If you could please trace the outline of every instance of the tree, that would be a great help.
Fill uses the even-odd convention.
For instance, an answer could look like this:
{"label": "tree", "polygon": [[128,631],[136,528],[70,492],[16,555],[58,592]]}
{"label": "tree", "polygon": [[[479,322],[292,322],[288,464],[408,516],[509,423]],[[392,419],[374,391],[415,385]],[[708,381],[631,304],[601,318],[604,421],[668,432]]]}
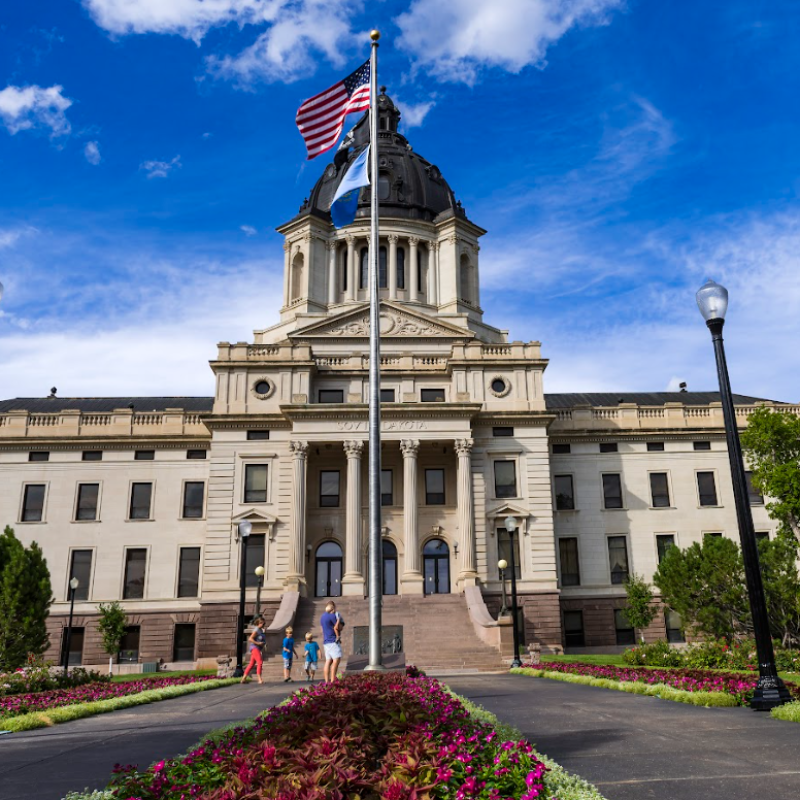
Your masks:
{"label": "tree", "polygon": [[800,578],[797,565],[799,546],[796,538],[787,530],[783,529],[774,540],[765,540],[759,543],[759,557],[763,578],[765,595],[771,635],[780,640],[784,647],[797,646],[800,642]]}
{"label": "tree", "polygon": [[17,538],[12,528],[6,527],[0,538],[0,671],[12,671],[24,665],[30,653],[41,657],[49,645],[46,622],[53,599],[49,570],[41,549],[35,541],[27,549]]}
{"label": "tree", "polygon": [[625,589],[627,597],[627,602],[625,613],[630,624],[633,628],[639,631],[642,643],[644,641],[643,631],[651,624],[657,613],[657,608],[652,604],[653,596],[651,587],[647,581],[634,573],[629,576],[625,583]]}
{"label": "tree", "polygon": [[111,659],[119,653],[122,640],[125,634],[127,623],[127,618],[123,609],[116,600],[106,605],[101,603],[98,608],[99,613],[98,630],[101,636],[103,650]]}
{"label": "tree", "polygon": [[800,540],[800,416],[763,407],[749,415],[747,428],[740,433],[744,453],[752,469],[752,480],[754,488],[770,498],[766,505],[769,514]]}
{"label": "tree", "polygon": [[751,633],[752,626],[742,558],[738,545],[729,538],[707,536],[702,544],[696,543],[683,550],[676,547],[669,548],[653,577],[664,604],[679,614],[686,628],[698,634],[728,640]]}

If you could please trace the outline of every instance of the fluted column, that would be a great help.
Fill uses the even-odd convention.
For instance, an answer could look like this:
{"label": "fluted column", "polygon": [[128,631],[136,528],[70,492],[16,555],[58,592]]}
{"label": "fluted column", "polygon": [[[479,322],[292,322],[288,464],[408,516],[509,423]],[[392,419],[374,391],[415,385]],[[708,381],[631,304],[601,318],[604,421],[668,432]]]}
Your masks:
{"label": "fluted column", "polygon": [[388,236],[389,246],[389,252],[388,275],[387,277],[389,290],[389,298],[393,300],[397,297],[397,250],[398,236],[393,234]]}
{"label": "fluted column", "polygon": [[409,246],[410,252],[409,257],[410,263],[409,267],[410,271],[410,291],[409,298],[412,302],[418,300],[419,292],[420,288],[419,283],[418,250],[419,239],[416,237],[409,237]]}
{"label": "fluted column", "polygon": [[306,518],[306,484],[308,443],[303,441],[290,441],[290,450],[293,461],[292,512],[292,523],[293,527],[291,541],[290,573],[287,577],[287,588],[303,591],[305,586]]}
{"label": "fluted column", "polygon": [[424,580],[420,567],[421,558],[418,531],[418,513],[417,484],[419,440],[401,440],[400,446],[403,457],[404,469],[403,495],[404,515],[404,569],[401,579],[402,594],[422,594],[424,590]]}
{"label": "fluted column", "polygon": [[472,439],[459,439],[454,442],[458,459],[457,480],[457,515],[461,546],[459,554],[460,567],[458,580],[460,587],[475,585],[477,577],[475,558],[471,463]]}
{"label": "fluted column", "polygon": [[288,241],[284,241],[283,247],[285,255],[284,278],[284,298],[283,305],[288,307],[290,300],[290,283],[291,261],[291,245]]}
{"label": "fluted column", "polygon": [[337,251],[338,241],[330,241],[326,244],[329,254],[329,269],[328,292],[328,305],[336,304],[338,291],[336,269]]}
{"label": "fluted column", "polygon": [[347,300],[355,300],[357,296],[357,283],[355,251],[355,239],[351,236],[346,236],[347,248],[347,260],[346,267],[348,279],[347,290]]}
{"label": "fluted column", "polygon": [[344,595],[364,595],[364,580],[361,561],[361,529],[362,519],[361,496],[361,460],[364,447],[364,441],[350,440],[343,443],[347,459],[346,522],[345,561],[345,571],[342,581],[342,590]]}
{"label": "fluted column", "polygon": [[439,302],[439,242],[429,242],[429,249],[428,278],[428,302],[432,305],[438,306]]}

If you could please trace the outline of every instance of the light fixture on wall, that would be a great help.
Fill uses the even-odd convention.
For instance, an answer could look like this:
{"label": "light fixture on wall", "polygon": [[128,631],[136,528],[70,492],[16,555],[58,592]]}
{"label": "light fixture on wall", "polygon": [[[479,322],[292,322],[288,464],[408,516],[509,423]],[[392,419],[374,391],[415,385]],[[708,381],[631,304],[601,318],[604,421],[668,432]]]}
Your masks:
{"label": "light fixture on wall", "polygon": [[306,557],[307,563],[310,562],[310,557],[312,550],[312,545],[308,544],[306,548]]}
{"label": "light fixture on wall", "polygon": [[459,556],[458,555],[458,542],[455,542],[453,548],[455,557]]}

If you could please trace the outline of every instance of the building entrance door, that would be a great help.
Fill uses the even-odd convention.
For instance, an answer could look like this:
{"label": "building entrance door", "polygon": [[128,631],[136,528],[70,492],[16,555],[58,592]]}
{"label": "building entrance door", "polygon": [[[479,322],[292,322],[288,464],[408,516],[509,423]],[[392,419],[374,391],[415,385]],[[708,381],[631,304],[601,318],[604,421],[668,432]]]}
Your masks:
{"label": "building entrance door", "polygon": [[423,551],[425,590],[426,595],[445,593],[450,593],[450,572],[449,549],[446,543],[440,539],[431,539],[425,545]]}
{"label": "building entrance door", "polygon": [[341,548],[337,543],[329,541],[319,546],[316,553],[316,575],[315,584],[317,597],[338,597],[342,595],[341,582],[343,570],[343,561]]}

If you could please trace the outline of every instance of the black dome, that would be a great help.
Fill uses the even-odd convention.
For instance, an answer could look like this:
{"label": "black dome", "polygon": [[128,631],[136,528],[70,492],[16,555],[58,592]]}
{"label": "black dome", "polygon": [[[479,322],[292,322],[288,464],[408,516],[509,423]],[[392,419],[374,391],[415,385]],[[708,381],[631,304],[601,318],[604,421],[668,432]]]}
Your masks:
{"label": "black dome", "polygon": [[[378,145],[379,149],[379,216],[432,221],[441,215],[456,215],[464,217],[465,213],[438,168],[413,151],[406,138],[396,130],[401,114],[385,91],[383,86],[378,99],[379,117]],[[367,112],[347,136],[300,209],[299,217],[311,214],[330,220],[330,205],[337,188],[349,166],[369,143],[369,112]],[[370,213],[370,187],[364,187],[360,193],[356,218],[368,218]]]}

